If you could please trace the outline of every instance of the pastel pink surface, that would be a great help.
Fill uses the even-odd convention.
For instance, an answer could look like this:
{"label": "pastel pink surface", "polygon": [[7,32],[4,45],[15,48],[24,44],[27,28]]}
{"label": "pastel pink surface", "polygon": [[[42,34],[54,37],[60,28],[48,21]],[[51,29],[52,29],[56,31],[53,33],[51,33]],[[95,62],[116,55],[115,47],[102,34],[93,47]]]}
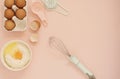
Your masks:
{"label": "pastel pink surface", "polygon": [[[51,36],[55,36],[59,38],[64,42],[68,49],[71,53],[72,54],[78,57],[83,64],[94,73],[97,79],[120,79],[120,60],[120,9],[119,0],[73,0],[63,0],[59,0],[59,1],[63,6],[69,10],[70,14],[69,16],[65,16],[55,13],[57,12],[51,11],[47,11],[48,24],[47,28],[42,26],[38,33],[39,33],[39,41],[37,44],[33,44],[29,42],[29,38],[32,33],[32,32],[29,28],[30,22],[35,19],[39,19],[36,15],[32,14],[32,13],[29,7],[31,3],[31,0],[28,0],[28,9],[29,13],[28,22],[28,30],[22,33],[11,33],[4,31],[1,27],[0,30],[0,49],[7,42],[11,40],[15,40],[17,39],[25,41],[29,44],[32,49],[33,53],[33,57],[32,62],[28,68],[22,71],[17,72],[13,72],[8,70],[3,66],[1,62],[0,63],[0,79],[87,79],[84,75],[61,54],[53,49],[50,48],[48,44],[48,38]],[[2,28],[2,20],[3,14],[0,13],[0,24]],[[3,10],[2,5],[0,8],[0,12]],[[1,1],[0,4],[2,4]]]}

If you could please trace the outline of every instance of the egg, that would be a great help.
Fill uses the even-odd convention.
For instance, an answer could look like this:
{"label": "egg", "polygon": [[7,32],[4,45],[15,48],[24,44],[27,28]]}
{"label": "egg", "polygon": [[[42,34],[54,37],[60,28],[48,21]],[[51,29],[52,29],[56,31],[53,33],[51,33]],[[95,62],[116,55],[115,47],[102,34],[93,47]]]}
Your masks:
{"label": "egg", "polygon": [[37,20],[33,20],[35,21],[32,21],[30,26],[31,30],[36,31],[38,31],[41,25],[41,23]]}
{"label": "egg", "polygon": [[16,25],[14,21],[12,20],[6,20],[5,22],[5,26],[4,26],[6,30],[10,31],[14,29]]}
{"label": "egg", "polygon": [[26,6],[26,0],[15,0],[15,3],[18,8],[24,8],[22,7]]}
{"label": "egg", "polygon": [[34,35],[33,33],[30,37],[30,42],[35,43],[37,43],[39,40],[39,36],[36,32]]}
{"label": "egg", "polygon": [[9,44],[5,47],[4,52],[4,57],[5,61],[8,66],[13,68],[16,69],[24,67],[27,63],[28,65],[29,60],[30,62],[30,58],[31,54],[30,56],[30,51],[27,46],[22,43],[18,42],[14,42]]}
{"label": "egg", "polygon": [[4,16],[8,19],[13,19],[11,18],[15,15],[13,10],[11,9],[6,9],[4,13]]}
{"label": "egg", "polygon": [[26,16],[26,11],[23,9],[17,9],[16,12],[16,17],[21,20],[25,18],[24,17]]}
{"label": "egg", "polygon": [[4,5],[8,8],[12,8],[12,7],[14,4],[14,0],[5,0],[4,3]]}

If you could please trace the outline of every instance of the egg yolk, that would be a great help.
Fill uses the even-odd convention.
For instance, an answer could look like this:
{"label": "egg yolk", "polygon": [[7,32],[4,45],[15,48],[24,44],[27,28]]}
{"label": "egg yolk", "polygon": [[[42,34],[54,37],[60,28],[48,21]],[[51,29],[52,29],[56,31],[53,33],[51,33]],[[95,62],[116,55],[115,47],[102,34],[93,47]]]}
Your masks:
{"label": "egg yolk", "polygon": [[17,50],[14,55],[14,58],[20,60],[22,59],[22,55],[21,51]]}

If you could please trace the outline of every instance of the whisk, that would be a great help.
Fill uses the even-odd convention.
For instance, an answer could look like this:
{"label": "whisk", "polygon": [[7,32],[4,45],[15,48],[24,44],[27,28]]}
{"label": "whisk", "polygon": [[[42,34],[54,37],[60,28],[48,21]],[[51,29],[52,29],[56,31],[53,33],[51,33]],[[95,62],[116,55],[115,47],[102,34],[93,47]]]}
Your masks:
{"label": "whisk", "polygon": [[55,37],[50,37],[49,39],[49,43],[50,47],[51,47],[56,49],[69,59],[74,65],[75,63],[75,66],[79,68],[83,73],[87,75],[89,79],[96,79],[93,73],[88,70],[83,64],[81,64],[78,58],[70,54],[69,52],[65,46],[63,42]]}
{"label": "whisk", "polygon": [[[57,1],[59,0],[41,0],[45,5],[47,9],[56,11],[58,13],[66,16],[67,15],[70,13]],[[59,10],[58,11],[57,7],[60,7],[58,8],[62,10]]]}

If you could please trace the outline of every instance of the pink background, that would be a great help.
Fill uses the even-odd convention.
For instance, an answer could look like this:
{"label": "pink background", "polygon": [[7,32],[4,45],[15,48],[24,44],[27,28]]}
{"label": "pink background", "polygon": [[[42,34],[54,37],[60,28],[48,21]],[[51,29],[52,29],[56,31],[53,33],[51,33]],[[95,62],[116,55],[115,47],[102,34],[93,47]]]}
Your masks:
{"label": "pink background", "polygon": [[[22,33],[10,33],[3,30],[2,19],[3,14],[1,14],[0,19],[1,17],[0,24],[1,25],[0,32],[0,49],[7,42],[11,40],[15,40],[17,39],[25,41],[29,44],[32,49],[33,53],[33,57],[32,62],[28,68],[22,71],[17,72],[13,72],[8,70],[3,66],[1,62],[0,63],[0,79],[87,79],[85,75],[67,60],[63,55],[56,51],[50,48],[48,44],[48,38],[51,36],[55,36],[61,39],[65,44],[71,53],[79,58],[81,62],[82,63],[94,73],[97,79],[120,79],[120,0],[59,0],[59,1],[65,8],[69,10],[70,14],[69,16],[64,16],[57,13],[53,11],[47,11],[48,26],[46,27],[42,26],[38,33],[39,33],[39,41],[37,44],[33,44],[29,42],[29,38],[32,33],[33,33],[29,28],[29,24],[32,20],[36,18],[36,16],[32,14],[30,10],[29,9],[29,5],[31,1],[32,0],[28,0],[28,7],[29,15],[28,13],[29,18],[28,22],[28,30]],[[0,9],[0,13],[1,13],[2,9],[2,5],[1,5]],[[1,1],[0,4],[3,4]]]}

